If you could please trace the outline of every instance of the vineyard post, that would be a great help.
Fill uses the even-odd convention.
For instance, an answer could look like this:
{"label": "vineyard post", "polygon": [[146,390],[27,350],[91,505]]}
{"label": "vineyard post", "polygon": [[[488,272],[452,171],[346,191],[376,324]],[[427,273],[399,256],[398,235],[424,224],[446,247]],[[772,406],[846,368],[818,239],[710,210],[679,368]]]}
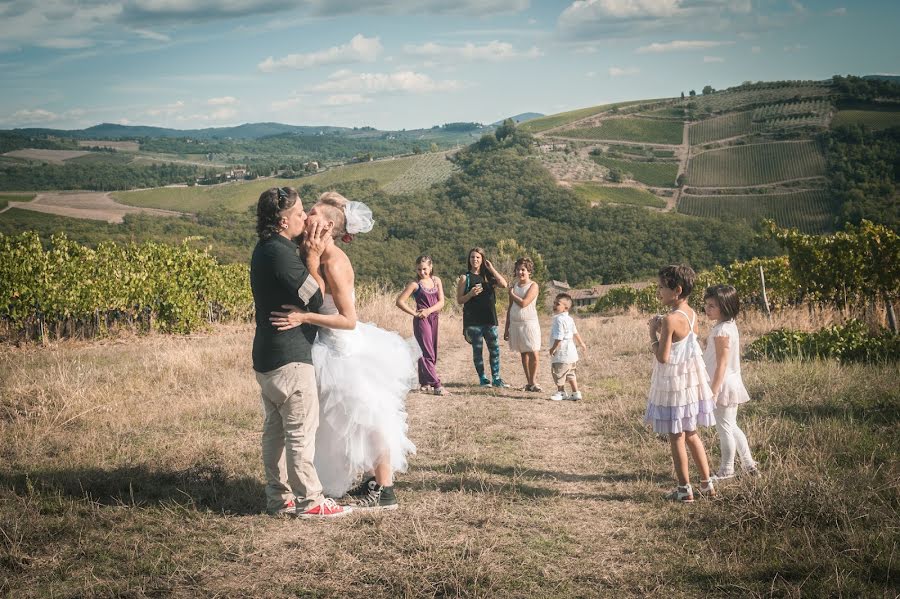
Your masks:
{"label": "vineyard post", "polygon": [[767,320],[771,321],[771,315],[768,302],[765,283],[764,272],[762,264],[759,264],[759,275],[761,284],[762,298],[763,306],[766,312]]}
{"label": "vineyard post", "polygon": [[894,309],[893,304],[890,298],[885,297],[886,306],[887,310],[887,315],[889,327],[894,334],[898,333],[897,321]]}

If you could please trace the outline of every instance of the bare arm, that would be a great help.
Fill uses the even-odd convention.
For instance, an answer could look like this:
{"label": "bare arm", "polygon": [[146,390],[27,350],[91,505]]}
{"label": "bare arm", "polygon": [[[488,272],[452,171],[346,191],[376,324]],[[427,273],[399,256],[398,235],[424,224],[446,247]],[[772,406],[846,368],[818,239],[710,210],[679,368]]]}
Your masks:
{"label": "bare arm", "polygon": [[666,363],[669,358],[671,349],[673,332],[671,315],[668,315],[661,319],[651,319],[651,328],[650,333],[653,340],[652,347],[657,361],[661,363]]}
{"label": "bare arm", "polygon": [[554,355],[558,349],[562,341],[558,339],[553,341],[553,343],[549,350],[550,357]]}
{"label": "bare arm", "polygon": [[408,300],[417,287],[417,282],[410,282],[398,296],[396,300],[395,305],[402,311],[412,316],[416,316],[417,315],[416,311],[409,306]]}
{"label": "bare arm", "polygon": [[[505,325],[503,339],[509,341],[510,317],[510,312],[512,304],[508,304],[505,321]],[[514,295],[510,290],[510,297],[514,297]]]}
{"label": "bare arm", "polygon": [[499,271],[497,271],[490,260],[484,260],[484,266],[488,269],[495,279],[494,288],[506,288],[510,286],[507,281]]}
{"label": "bare arm", "polygon": [[574,339],[577,343],[583,350],[587,350],[587,347],[583,340],[578,332],[575,332],[573,336]]}
{"label": "bare arm", "polygon": [[482,292],[482,287],[478,285],[472,287],[467,294],[465,291],[466,280],[466,276],[461,276],[458,281],[457,286],[457,302],[460,304],[464,304],[474,297],[478,295]]}
{"label": "bare arm", "polygon": [[343,255],[332,261],[329,261],[325,268],[325,275],[330,284],[329,288],[338,312],[337,314],[322,314],[302,312],[291,306],[284,306],[285,312],[273,311],[270,320],[278,331],[283,331],[306,323],[328,328],[349,330],[356,328],[357,318],[353,297],[354,272],[348,258]]}
{"label": "bare arm", "polygon": [[714,341],[716,354],[716,368],[711,383],[713,395],[718,395],[721,390],[724,381],[728,358],[730,353],[730,338],[725,336],[714,337]]}

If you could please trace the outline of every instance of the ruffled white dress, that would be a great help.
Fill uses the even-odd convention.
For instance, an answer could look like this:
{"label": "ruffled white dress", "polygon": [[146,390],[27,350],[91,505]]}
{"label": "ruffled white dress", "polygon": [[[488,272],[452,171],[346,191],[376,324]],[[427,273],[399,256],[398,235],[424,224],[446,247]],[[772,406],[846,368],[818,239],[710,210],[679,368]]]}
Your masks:
{"label": "ruffled white dress", "polygon": [[713,378],[716,367],[715,337],[728,337],[730,349],[722,387],[719,393],[715,398],[716,405],[723,407],[736,406],[751,400],[742,379],[740,361],[740,339],[738,330],[734,321],[730,320],[718,323],[713,327],[708,336],[706,349],[703,356],[709,377]]}
{"label": "ruffled white dress", "polygon": [[[408,465],[407,456],[415,453],[415,445],[409,440],[405,400],[408,392],[418,386],[417,361],[422,355],[414,339],[405,340],[397,334],[360,321],[354,330],[335,330],[321,327],[312,349],[312,355],[319,393],[320,420],[316,438],[315,465],[326,496],[340,497],[352,486],[360,474],[372,471],[381,456],[388,452],[393,471],[405,471]],[[335,314],[337,310],[331,295],[325,294],[321,314]]]}
{"label": "ruffled white dress", "polygon": [[648,424],[652,424],[655,433],[670,434],[696,430],[700,426],[714,426],[715,422],[713,397],[701,348],[694,332],[694,322],[684,312],[677,310],[689,321],[690,333],[682,340],[672,343],[668,361],[664,364],[655,359],[647,407],[644,420]]}

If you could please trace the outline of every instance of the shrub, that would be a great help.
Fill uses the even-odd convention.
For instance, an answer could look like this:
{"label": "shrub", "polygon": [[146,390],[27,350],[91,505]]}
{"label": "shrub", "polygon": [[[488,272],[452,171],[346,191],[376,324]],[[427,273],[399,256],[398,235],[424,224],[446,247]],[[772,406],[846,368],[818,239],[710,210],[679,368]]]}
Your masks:
{"label": "shrub", "polygon": [[767,359],[777,361],[792,359],[808,360],[817,359],[835,359],[843,363],[861,362],[865,363],[882,362],[893,362],[900,359],[900,336],[884,330],[873,334],[863,322],[852,319],[842,324],[824,328],[814,332],[806,332],[787,329],[777,329],[759,338],[748,347],[745,357],[750,360],[760,360]]}

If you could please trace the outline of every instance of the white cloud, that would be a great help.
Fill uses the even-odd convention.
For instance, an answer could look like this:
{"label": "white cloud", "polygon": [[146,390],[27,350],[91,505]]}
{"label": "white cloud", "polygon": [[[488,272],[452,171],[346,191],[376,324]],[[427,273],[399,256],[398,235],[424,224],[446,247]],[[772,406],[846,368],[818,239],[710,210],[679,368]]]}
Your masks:
{"label": "white cloud", "polygon": [[216,106],[233,105],[238,103],[235,97],[229,96],[221,97],[207,99],[207,104],[211,106]]}
{"label": "white cloud", "polygon": [[183,101],[179,100],[175,102],[161,107],[151,108],[145,111],[146,114],[152,116],[167,116],[175,114],[184,110],[185,104]]}
{"label": "white cloud", "polygon": [[131,31],[143,39],[152,40],[150,41],[168,42],[172,40],[168,35],[154,31],[146,29],[132,29]]}
{"label": "white cloud", "polygon": [[721,63],[725,62],[725,59],[721,57],[717,56],[704,56],[703,59],[703,63]]}
{"label": "white cloud", "polygon": [[372,100],[360,94],[337,94],[326,97],[324,104],[330,106],[340,106],[357,104],[368,103],[372,102]]}
{"label": "white cloud", "polygon": [[315,85],[312,89],[319,92],[352,93],[369,93],[388,92],[427,93],[438,91],[449,91],[460,89],[463,85],[458,81],[452,80],[436,81],[424,74],[411,71],[401,71],[389,74],[383,73],[337,73],[331,76],[328,81]]}
{"label": "white cloud", "polygon": [[93,46],[95,44],[92,40],[84,38],[69,38],[62,37],[58,38],[51,38],[40,40],[35,44],[41,47],[55,49],[81,49]]}
{"label": "white cloud", "polygon": [[451,2],[444,0],[370,0],[366,3],[355,0],[309,0],[314,13],[329,16],[344,14],[393,14],[398,15],[417,14],[458,15],[473,17],[482,17],[503,14],[514,14],[529,8],[529,0],[455,0]]}
{"label": "white cloud", "polygon": [[408,54],[416,56],[422,56],[442,61],[483,61],[496,62],[521,58],[534,58],[544,55],[537,47],[533,47],[526,51],[518,51],[509,43],[495,40],[481,45],[467,43],[461,46],[448,46],[429,42],[422,45],[406,45],[403,50]]}
{"label": "white cloud", "polygon": [[845,16],[847,13],[847,9],[844,7],[840,7],[829,11],[825,13],[827,17],[828,16]]}
{"label": "white cloud", "polygon": [[234,118],[237,114],[237,110],[233,108],[228,107],[224,107],[219,109],[212,112],[209,116],[210,120],[226,120]]}
{"label": "white cloud", "polygon": [[11,120],[18,123],[28,123],[51,122],[60,118],[58,114],[42,109],[23,109],[14,113]]}
{"label": "white cloud", "polygon": [[751,47],[751,52],[754,54],[758,54],[762,52],[762,48],[759,46],[755,46]]}
{"label": "white cloud", "polygon": [[635,67],[612,67],[607,71],[611,77],[616,77],[634,75],[638,74],[641,71]]}
{"label": "white cloud", "polygon": [[695,40],[691,41],[681,40],[676,40],[671,42],[661,43],[652,43],[646,46],[639,47],[635,52],[640,54],[653,53],[661,53],[707,49],[735,43],[730,41],[703,41]]}
{"label": "white cloud", "polygon": [[277,60],[270,56],[258,65],[259,70],[265,72],[271,72],[281,69],[307,69],[325,65],[358,63],[359,62],[374,62],[382,51],[383,47],[378,37],[370,38],[357,34],[346,44],[315,52],[304,54],[291,54]]}

